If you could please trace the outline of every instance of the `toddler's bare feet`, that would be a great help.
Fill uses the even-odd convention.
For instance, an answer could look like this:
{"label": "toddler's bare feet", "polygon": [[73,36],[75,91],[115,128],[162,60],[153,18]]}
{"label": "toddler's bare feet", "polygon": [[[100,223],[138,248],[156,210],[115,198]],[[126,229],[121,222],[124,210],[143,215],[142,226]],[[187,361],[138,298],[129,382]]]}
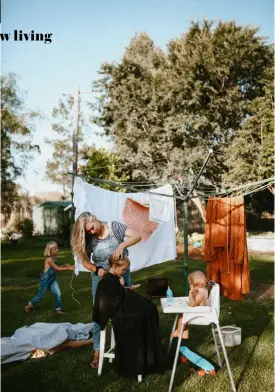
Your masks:
{"label": "toddler's bare feet", "polygon": [[61,314],[65,315],[66,313],[61,309],[59,309],[55,311],[59,314]]}
{"label": "toddler's bare feet", "polygon": [[189,337],[189,333],[188,329],[186,330],[184,330],[182,334],[182,339],[188,339]]}
{"label": "toddler's bare feet", "polygon": [[[189,337],[189,332],[188,330],[184,330],[182,334],[182,339],[188,339]],[[178,338],[180,333],[180,331],[176,330],[170,335],[173,337],[174,337]]]}
{"label": "toddler's bare feet", "polygon": [[176,330],[172,333],[171,332],[171,336],[174,337],[179,337],[179,332],[180,331]]}
{"label": "toddler's bare feet", "polygon": [[26,307],[25,305],[25,310],[28,314],[31,310],[31,307],[32,306],[28,305]]}

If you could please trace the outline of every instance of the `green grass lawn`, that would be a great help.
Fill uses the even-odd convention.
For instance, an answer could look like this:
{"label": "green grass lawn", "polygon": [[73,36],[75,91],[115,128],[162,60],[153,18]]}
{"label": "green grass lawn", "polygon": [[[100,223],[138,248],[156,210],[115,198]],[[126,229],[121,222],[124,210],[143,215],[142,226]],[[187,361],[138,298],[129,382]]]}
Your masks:
{"label": "green grass lawn", "polygon": [[[70,285],[72,273],[68,271],[56,274],[62,293],[63,307],[69,313],[64,316],[55,314],[54,296],[48,292],[45,297],[29,315],[24,312],[24,307],[37,292],[40,272],[44,262],[43,251],[46,240],[36,239],[20,244],[14,249],[7,243],[2,243],[2,336],[11,336],[17,328],[37,322],[76,322],[90,323],[92,314],[91,287],[91,278],[89,273],[81,273],[78,277],[73,279],[72,285],[75,290],[74,294],[80,305],[73,300]],[[90,348],[63,351],[47,357],[2,365],[2,391],[58,392],[99,391],[110,392],[147,391],[158,392],[167,391],[171,374],[171,368],[175,345],[175,341],[172,350],[172,356],[169,360],[170,368],[163,375],[155,374],[144,376],[142,384],[133,379],[123,379],[118,377],[109,363],[105,359],[102,376],[98,377],[96,371],[88,367],[92,352]],[[239,392],[274,392],[273,310],[273,300],[257,301],[248,298],[242,302],[231,301],[221,298],[220,325],[235,324],[242,328],[242,345],[227,349],[235,383]],[[174,384],[174,392],[181,392],[195,390],[218,392],[226,392],[232,390],[225,366],[214,376],[201,377],[190,373],[184,364],[178,364]],[[132,274],[135,283],[144,283],[149,276],[163,276],[172,278],[174,296],[183,295],[183,269],[177,268],[183,264],[180,259],[144,269]],[[187,346],[216,364],[216,358],[210,327],[201,327],[191,326]],[[252,256],[250,265],[253,284],[262,283],[273,283],[273,256]],[[161,334],[164,347],[167,348],[174,316],[162,313],[158,301],[156,301],[159,309]],[[72,263],[72,256],[70,250],[60,248],[59,257],[61,263]],[[190,261],[190,270],[199,269],[205,272],[206,264],[200,261]],[[144,294],[144,285],[141,285],[140,292]]]}

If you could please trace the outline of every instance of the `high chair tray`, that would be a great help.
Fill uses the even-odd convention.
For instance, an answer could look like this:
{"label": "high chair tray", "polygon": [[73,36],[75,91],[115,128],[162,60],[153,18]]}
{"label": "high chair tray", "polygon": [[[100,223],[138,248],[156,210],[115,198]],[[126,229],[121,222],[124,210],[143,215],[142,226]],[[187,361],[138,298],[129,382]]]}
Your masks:
{"label": "high chair tray", "polygon": [[191,307],[188,305],[189,301],[189,297],[173,297],[173,300],[171,304],[167,304],[167,299],[165,298],[161,298],[161,303],[162,309],[164,313],[184,313],[182,312],[191,313],[206,313],[211,311],[211,308],[208,306],[201,306]]}

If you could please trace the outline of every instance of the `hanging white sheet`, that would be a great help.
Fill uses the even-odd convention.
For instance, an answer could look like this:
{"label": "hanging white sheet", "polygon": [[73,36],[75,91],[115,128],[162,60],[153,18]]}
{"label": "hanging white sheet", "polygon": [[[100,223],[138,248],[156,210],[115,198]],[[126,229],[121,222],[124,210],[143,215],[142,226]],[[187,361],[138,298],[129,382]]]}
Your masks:
{"label": "hanging white sheet", "polygon": [[[148,205],[150,201],[150,196],[146,193],[127,193],[115,192],[103,189],[87,183],[77,176],[74,185],[74,205],[76,209],[75,214],[75,220],[82,212],[87,211],[93,213],[99,220],[108,222],[113,221],[123,222],[122,217],[122,212],[127,198],[131,198],[139,203]],[[139,243],[129,248],[129,256],[131,263],[131,271],[135,271],[153,265],[177,258],[176,257],[176,241],[175,234],[174,211],[173,197],[167,197],[166,205],[168,206],[166,215],[170,220],[163,222],[159,222],[158,227],[146,242]],[[158,192],[173,196],[173,187],[168,184],[151,192]],[[83,267],[81,262],[75,259],[76,272],[76,276],[79,271],[88,271]]]}
{"label": "hanging white sheet", "polygon": [[[173,198],[167,197],[162,195],[171,195],[171,187],[169,184],[148,192],[149,194],[149,219],[158,223],[161,222],[166,222],[170,221],[172,208],[174,209]],[[150,192],[154,192],[151,195]],[[160,195],[157,195],[158,192]],[[173,195],[173,190],[172,193]]]}

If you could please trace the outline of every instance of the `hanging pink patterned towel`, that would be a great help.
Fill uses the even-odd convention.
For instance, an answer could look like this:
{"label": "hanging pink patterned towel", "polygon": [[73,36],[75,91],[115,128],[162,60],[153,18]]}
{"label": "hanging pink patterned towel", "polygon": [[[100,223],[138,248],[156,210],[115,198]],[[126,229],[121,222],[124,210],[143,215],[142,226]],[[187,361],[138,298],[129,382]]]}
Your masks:
{"label": "hanging pink patterned towel", "polygon": [[127,197],[125,204],[122,215],[123,222],[127,225],[126,226],[134,230],[142,237],[141,242],[147,241],[152,233],[158,228],[158,224],[149,220],[149,208]]}

